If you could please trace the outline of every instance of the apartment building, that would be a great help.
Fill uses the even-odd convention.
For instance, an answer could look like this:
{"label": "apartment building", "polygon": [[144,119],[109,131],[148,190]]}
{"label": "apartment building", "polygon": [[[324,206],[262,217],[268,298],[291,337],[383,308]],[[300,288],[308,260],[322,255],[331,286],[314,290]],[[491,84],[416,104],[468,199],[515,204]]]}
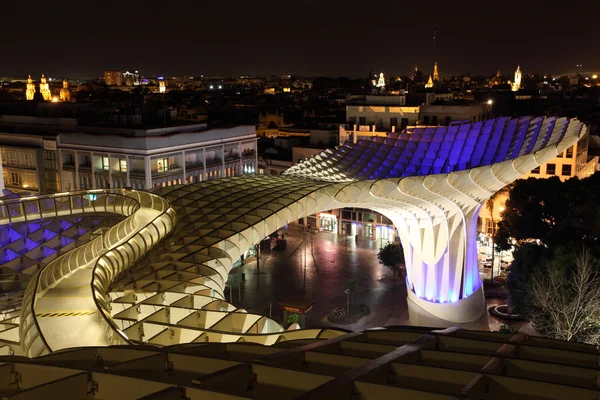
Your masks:
{"label": "apartment building", "polygon": [[205,123],[153,128],[91,127],[78,125],[76,119],[3,116],[0,122],[0,147],[2,154],[4,183],[7,188],[48,193],[86,189],[128,187],[135,189],[149,189],[186,183],[193,183],[211,179],[255,173],[258,165],[255,129],[253,125],[210,127]]}

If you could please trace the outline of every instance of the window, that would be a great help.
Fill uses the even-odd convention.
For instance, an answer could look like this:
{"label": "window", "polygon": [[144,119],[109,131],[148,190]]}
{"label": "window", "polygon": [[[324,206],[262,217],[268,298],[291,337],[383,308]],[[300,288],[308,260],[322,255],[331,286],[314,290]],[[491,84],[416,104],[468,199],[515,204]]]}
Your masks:
{"label": "window", "polygon": [[548,163],[546,166],[546,174],[551,175],[555,175],[556,171],[556,165],[554,164]]}
{"label": "window", "polygon": [[398,123],[398,119],[396,118],[390,118],[390,127],[397,127]]}
{"label": "window", "polygon": [[109,157],[102,157],[102,169],[105,170],[109,170]]}
{"label": "window", "polygon": [[366,117],[359,117],[359,125],[366,125]]}
{"label": "window", "polygon": [[6,164],[7,162],[7,158],[6,151],[3,147],[1,150],[1,152],[2,164]]}
{"label": "window", "polygon": [[540,168],[539,166],[537,167],[530,172],[533,174],[540,174]]}
{"label": "window", "polygon": [[438,125],[438,118],[437,116],[433,116],[432,119],[432,125]]}
{"label": "window", "polygon": [[490,219],[486,219],[486,233],[489,234],[493,235],[495,233],[495,229],[497,229],[497,223],[494,222]]}
{"label": "window", "polygon": [[163,172],[168,171],[169,167],[168,158],[165,158],[157,160],[157,168],[158,172]]}
{"label": "window", "polygon": [[445,119],[445,125],[448,126],[450,125],[452,119],[451,116],[446,116]]}
{"label": "window", "polygon": [[26,153],[25,156],[25,165],[28,167],[34,167],[34,158],[33,153]]}
{"label": "window", "polygon": [[402,118],[401,121],[401,128],[403,128],[407,126],[408,126],[408,118]]}
{"label": "window", "polygon": [[557,158],[563,158],[564,156],[564,152],[563,152],[559,154],[558,153]]}
{"label": "window", "polygon": [[119,162],[119,166],[120,172],[126,172],[127,170],[127,160],[125,159],[120,159]]}
{"label": "window", "polygon": [[353,125],[356,124],[356,117],[349,117],[349,122],[348,120],[349,125]]}
{"label": "window", "polygon": [[429,125],[429,116],[424,116],[423,119],[423,124],[425,125]]}
{"label": "window", "polygon": [[19,174],[15,172],[12,172],[11,175],[11,184],[14,185],[19,185]]}
{"label": "window", "polygon": [[8,151],[8,164],[14,165],[18,165],[17,156],[17,155],[16,151]]}
{"label": "window", "polygon": [[566,158],[573,158],[573,146],[569,147],[566,151]]}
{"label": "window", "polygon": [[562,165],[561,175],[564,176],[571,176],[572,170],[572,166],[568,164],[564,164],[566,165]]}

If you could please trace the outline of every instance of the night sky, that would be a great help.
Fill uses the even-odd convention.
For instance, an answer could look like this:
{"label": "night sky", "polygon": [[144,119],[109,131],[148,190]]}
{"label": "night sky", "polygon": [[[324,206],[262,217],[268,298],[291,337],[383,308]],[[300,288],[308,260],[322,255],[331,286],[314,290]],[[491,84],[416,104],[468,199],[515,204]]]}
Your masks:
{"label": "night sky", "polygon": [[[409,75],[415,63],[427,73],[431,70],[434,59],[438,60],[441,75],[468,72],[472,74],[512,73],[520,63],[523,73],[543,72],[556,74],[576,71],[575,64],[583,64],[582,71],[600,71],[600,2],[574,0],[552,7],[550,2],[524,0],[515,2],[429,0],[408,2],[399,0],[368,1],[302,0],[297,2],[268,0],[242,1],[176,0],[167,2],[114,0],[94,1],[25,1],[3,0],[0,9],[0,75],[38,75],[44,71],[48,76],[67,77],[100,76],[105,69],[139,69],[143,75],[257,75],[280,74],[347,76],[364,76],[371,70],[392,75]],[[433,30],[437,32],[435,50],[433,44]]]}

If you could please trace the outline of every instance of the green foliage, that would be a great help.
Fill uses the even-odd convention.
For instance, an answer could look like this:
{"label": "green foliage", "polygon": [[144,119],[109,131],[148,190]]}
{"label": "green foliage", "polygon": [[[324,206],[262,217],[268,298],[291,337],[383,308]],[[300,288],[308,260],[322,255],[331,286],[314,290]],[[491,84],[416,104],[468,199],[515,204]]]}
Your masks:
{"label": "green foliage", "polygon": [[389,243],[381,249],[380,249],[377,256],[379,261],[385,266],[393,270],[394,276],[394,280],[396,276],[396,272],[401,266],[405,264],[405,258],[403,249],[401,245],[397,243]]}
{"label": "green foliage", "polygon": [[525,244],[515,249],[514,255],[514,260],[511,266],[510,273],[508,277],[507,284],[511,297],[511,303],[516,313],[524,315],[527,309],[531,309],[531,297],[528,290],[531,284],[531,280],[538,272],[546,269],[547,260],[551,257],[551,253],[545,246],[541,246],[534,244]]}
{"label": "green foliage", "polygon": [[516,240],[517,245],[535,240],[539,240],[550,248],[562,245],[574,244],[579,250],[583,244],[595,255],[600,254],[600,209],[598,205],[600,201],[600,174],[595,174],[590,177],[582,180],[572,179],[562,182],[556,177],[548,179],[537,179],[533,178],[517,181],[512,188],[494,239],[498,249],[506,250],[512,247],[512,239]]}
{"label": "green foliage", "polygon": [[348,287],[351,293],[354,292],[357,288],[357,281],[355,279],[351,279],[348,284]]}
{"label": "green foliage", "polygon": [[287,320],[288,324],[292,325],[290,324],[298,323],[299,319],[299,318],[298,314],[289,314]]}

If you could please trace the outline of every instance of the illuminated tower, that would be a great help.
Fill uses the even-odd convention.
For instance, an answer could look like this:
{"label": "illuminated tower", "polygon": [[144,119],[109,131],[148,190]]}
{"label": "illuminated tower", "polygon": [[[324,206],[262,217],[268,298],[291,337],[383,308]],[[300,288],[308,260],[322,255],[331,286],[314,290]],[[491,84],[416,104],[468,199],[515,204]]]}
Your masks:
{"label": "illuminated tower", "polygon": [[164,80],[160,80],[159,83],[159,92],[161,93],[165,93],[166,91],[166,82]]}
{"label": "illuminated tower", "polygon": [[520,68],[520,66],[519,65],[517,69],[515,72],[514,81],[512,84],[512,91],[518,91],[520,88],[521,84],[521,80],[522,74]]}
{"label": "illuminated tower", "polygon": [[434,65],[433,76],[433,80],[437,82],[438,80],[439,82],[439,77],[437,61],[435,61]]}
{"label": "illuminated tower", "polygon": [[381,72],[376,86],[382,88],[386,87],[385,86],[385,81],[383,72]]}
{"label": "illuminated tower", "polygon": [[62,87],[60,91],[60,100],[63,101],[70,101],[70,97],[69,84],[67,80],[63,80],[62,85]]}
{"label": "illuminated tower", "polygon": [[433,83],[432,77],[430,74],[428,82],[425,84],[425,88],[433,88],[434,84]]}
{"label": "illuminated tower", "polygon": [[48,84],[44,74],[42,74],[40,84],[40,93],[41,93],[44,100],[49,101],[51,100],[51,93],[49,88],[49,84]]}
{"label": "illuminated tower", "polygon": [[33,100],[36,92],[35,86],[32,79],[30,75],[29,74],[28,81],[26,88],[26,99],[29,100]]}

